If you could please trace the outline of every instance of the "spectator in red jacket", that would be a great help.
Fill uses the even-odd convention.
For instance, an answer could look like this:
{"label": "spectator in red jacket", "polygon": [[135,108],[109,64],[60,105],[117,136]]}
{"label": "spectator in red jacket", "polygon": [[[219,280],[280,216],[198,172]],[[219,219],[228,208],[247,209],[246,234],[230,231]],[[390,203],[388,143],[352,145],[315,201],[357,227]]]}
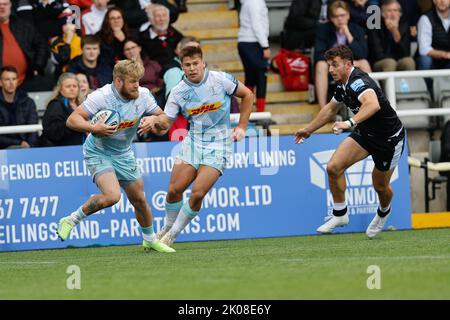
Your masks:
{"label": "spectator in red jacket", "polygon": [[50,89],[45,85],[49,83],[51,88],[53,84],[42,76],[49,57],[49,49],[47,43],[34,26],[19,18],[11,15],[11,0],[0,0],[0,65],[11,65],[15,67],[18,73],[18,85],[27,91],[44,91]]}

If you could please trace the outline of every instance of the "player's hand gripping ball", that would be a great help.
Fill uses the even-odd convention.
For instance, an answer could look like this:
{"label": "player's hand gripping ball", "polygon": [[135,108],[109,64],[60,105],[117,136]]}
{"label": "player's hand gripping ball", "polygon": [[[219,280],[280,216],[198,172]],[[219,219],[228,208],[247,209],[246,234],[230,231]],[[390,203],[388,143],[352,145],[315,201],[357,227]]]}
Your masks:
{"label": "player's hand gripping ball", "polygon": [[[120,121],[121,120],[120,115],[117,111],[110,109],[103,109],[98,112],[92,117],[91,122],[94,125],[100,121],[102,119],[104,119],[104,124],[107,126],[117,127],[119,125]],[[94,136],[98,136],[97,135],[93,133]]]}

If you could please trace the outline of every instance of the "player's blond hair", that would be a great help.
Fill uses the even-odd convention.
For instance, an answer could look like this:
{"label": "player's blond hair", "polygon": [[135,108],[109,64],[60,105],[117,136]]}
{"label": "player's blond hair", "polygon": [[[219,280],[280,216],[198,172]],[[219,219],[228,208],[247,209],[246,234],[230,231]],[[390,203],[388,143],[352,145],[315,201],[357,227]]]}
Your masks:
{"label": "player's blond hair", "polygon": [[142,64],[137,61],[133,59],[129,60],[128,59],[124,60],[121,60],[116,63],[113,70],[113,79],[119,78],[123,81],[127,75],[128,76],[136,79],[140,79],[143,77],[145,70]]}

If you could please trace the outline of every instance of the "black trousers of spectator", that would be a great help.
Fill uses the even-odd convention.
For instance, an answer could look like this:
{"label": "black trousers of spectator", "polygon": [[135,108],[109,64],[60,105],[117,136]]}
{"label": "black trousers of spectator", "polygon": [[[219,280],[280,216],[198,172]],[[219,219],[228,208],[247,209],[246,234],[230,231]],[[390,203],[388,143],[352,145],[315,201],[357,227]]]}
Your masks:
{"label": "black trousers of spectator", "polygon": [[314,45],[315,38],[317,30],[316,28],[312,29],[309,29],[301,31],[291,30],[284,30],[282,37],[283,37],[282,42],[283,47],[289,50],[301,49],[312,48]]}
{"label": "black trousers of spectator", "polygon": [[267,82],[267,77],[268,61],[263,56],[263,49],[258,43],[240,42],[238,44],[238,51],[244,67],[245,79],[245,85],[252,90],[256,86],[257,107],[257,111],[264,111],[265,106],[265,102]]}

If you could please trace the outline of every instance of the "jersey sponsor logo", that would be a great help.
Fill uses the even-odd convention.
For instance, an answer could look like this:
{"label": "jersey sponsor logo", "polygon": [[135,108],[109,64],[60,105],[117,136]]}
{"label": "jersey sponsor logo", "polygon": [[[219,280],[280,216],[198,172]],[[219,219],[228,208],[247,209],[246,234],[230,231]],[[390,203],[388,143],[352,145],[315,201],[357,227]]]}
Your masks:
{"label": "jersey sponsor logo", "polygon": [[196,108],[190,109],[188,112],[189,116],[205,114],[204,113],[214,112],[220,109],[221,105],[221,102],[219,101],[209,104],[206,104]]}
{"label": "jersey sponsor logo", "polygon": [[354,81],[350,86],[355,92],[357,92],[362,88],[365,86],[365,85],[362,79],[358,79]]}
{"label": "jersey sponsor logo", "polygon": [[118,131],[119,130],[129,129],[134,127],[138,120],[137,118],[133,120],[129,120],[121,121],[118,127]]}

